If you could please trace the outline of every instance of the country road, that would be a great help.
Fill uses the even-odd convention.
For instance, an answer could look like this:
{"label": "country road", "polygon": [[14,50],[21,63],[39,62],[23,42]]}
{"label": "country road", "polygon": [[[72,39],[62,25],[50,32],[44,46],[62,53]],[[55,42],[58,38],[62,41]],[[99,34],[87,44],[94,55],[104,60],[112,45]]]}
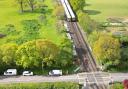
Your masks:
{"label": "country road", "polygon": [[36,76],[0,76],[0,83],[24,83],[28,82],[32,83],[33,81],[33,83],[37,82],[35,83],[40,82],[79,82],[76,80],[78,80],[76,76],[77,75],[73,75],[69,76],[71,75],[67,76],[57,76],[53,77],[49,76],[40,76],[34,75]]}
{"label": "country road", "polygon": [[[81,75],[83,74],[77,74],[65,76],[58,76],[54,77],[44,76],[36,76],[38,75],[32,76],[0,76],[0,82],[1,84],[6,83],[24,83],[28,82],[33,83],[37,82],[35,83],[40,82],[74,82],[82,84],[85,83],[87,75],[89,77],[90,75],[90,78],[93,78],[91,79],[94,81],[88,80],[92,82],[89,83],[95,83],[95,79],[96,81],[96,83],[100,83],[102,82],[106,83],[114,81],[116,81],[120,82],[124,80],[124,79],[128,79],[128,73],[112,73],[108,75],[107,74],[99,73],[101,74],[94,73],[92,73],[96,75],[93,75],[94,77],[91,76],[91,74],[87,73],[88,74],[84,73],[86,74]],[[102,76],[102,80],[101,78]],[[101,82],[98,82],[99,81]]]}

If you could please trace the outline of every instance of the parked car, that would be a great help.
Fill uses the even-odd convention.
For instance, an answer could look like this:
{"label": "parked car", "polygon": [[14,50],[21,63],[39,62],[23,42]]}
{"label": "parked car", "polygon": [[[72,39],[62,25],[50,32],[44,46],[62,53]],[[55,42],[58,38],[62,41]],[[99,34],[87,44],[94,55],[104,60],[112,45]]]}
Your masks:
{"label": "parked car", "polygon": [[62,70],[53,70],[49,72],[49,75],[52,76],[61,76],[62,74]]}
{"label": "parked car", "polygon": [[31,71],[23,71],[23,74],[21,75],[26,76],[33,76],[33,72]]}
{"label": "parked car", "polygon": [[4,75],[17,75],[17,70],[15,69],[7,69],[4,73]]}

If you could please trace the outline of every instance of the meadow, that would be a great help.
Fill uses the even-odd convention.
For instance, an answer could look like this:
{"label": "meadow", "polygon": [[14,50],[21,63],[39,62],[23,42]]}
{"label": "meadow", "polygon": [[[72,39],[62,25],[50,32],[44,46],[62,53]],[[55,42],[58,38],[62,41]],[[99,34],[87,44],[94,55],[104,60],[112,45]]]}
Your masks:
{"label": "meadow", "polygon": [[91,17],[92,18],[96,20],[96,21],[100,21],[101,22],[106,21],[107,18],[111,18],[115,17],[120,18],[128,18],[128,0],[123,1],[121,0],[86,0],[87,5],[86,5],[84,9]]}
{"label": "meadow", "polygon": [[[17,31],[21,31],[21,33],[16,35],[15,37],[5,37],[0,39],[0,44],[3,44],[7,42],[7,40],[13,38],[11,39],[17,38],[21,35],[23,35],[22,32],[22,28],[21,21],[26,20],[30,20],[35,19],[39,20],[40,18],[38,17],[44,14],[46,15],[46,19],[48,20],[45,21],[45,25],[42,21],[41,23],[42,27],[41,25],[40,34],[41,38],[50,40],[57,44],[59,44],[63,36],[62,35],[64,34],[59,35],[56,29],[55,22],[56,24],[56,18],[52,16],[52,13],[54,9],[53,3],[52,2],[51,4],[52,0],[48,0],[43,3],[48,6],[48,7],[43,10],[46,10],[42,12],[44,13],[36,12],[28,12],[20,13],[18,5],[15,1],[16,0],[0,0],[0,28],[6,27],[4,26],[10,24],[14,25]],[[1,32],[0,34],[2,34]]]}

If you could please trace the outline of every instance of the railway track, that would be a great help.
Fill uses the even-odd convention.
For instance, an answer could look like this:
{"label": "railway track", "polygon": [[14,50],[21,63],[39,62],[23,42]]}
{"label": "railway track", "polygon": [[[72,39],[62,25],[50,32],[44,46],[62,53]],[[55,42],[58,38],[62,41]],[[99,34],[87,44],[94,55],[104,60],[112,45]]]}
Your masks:
{"label": "railway track", "polygon": [[[71,36],[76,47],[76,51],[78,55],[78,57],[80,60],[81,64],[83,67],[84,71],[89,72],[94,72],[99,71],[97,69],[97,65],[95,61],[95,60],[92,55],[89,47],[86,41],[85,40],[85,39],[77,22],[67,22],[69,27],[70,27],[70,30]],[[103,84],[101,85],[94,84],[90,86],[90,89],[107,89],[106,85]]]}
{"label": "railway track", "polygon": [[[61,2],[64,8],[67,22],[69,28],[70,34],[71,35],[70,38],[72,38],[73,42],[74,42],[73,47],[74,48],[76,49],[77,55],[80,60],[80,64],[82,67],[80,68],[84,71],[89,72],[94,72],[98,71],[98,68],[94,58],[93,58],[92,54],[90,50],[90,46],[89,48],[87,41],[86,42],[83,34],[80,28],[80,27],[77,22],[77,19],[70,5],[68,0],[61,0]],[[91,88],[92,89],[106,89],[106,86],[104,84],[99,86],[97,82],[96,84],[92,85]],[[75,48],[74,46],[75,44]]]}
{"label": "railway track", "polygon": [[79,58],[81,62],[81,65],[84,67],[85,71],[89,72],[93,72],[97,71],[97,66],[95,61],[92,56],[92,54],[90,54],[90,50],[86,42],[80,29],[77,22],[68,22],[69,26],[71,27],[70,30],[72,34],[71,35],[74,40],[73,39],[75,46],[76,44],[76,50]]}

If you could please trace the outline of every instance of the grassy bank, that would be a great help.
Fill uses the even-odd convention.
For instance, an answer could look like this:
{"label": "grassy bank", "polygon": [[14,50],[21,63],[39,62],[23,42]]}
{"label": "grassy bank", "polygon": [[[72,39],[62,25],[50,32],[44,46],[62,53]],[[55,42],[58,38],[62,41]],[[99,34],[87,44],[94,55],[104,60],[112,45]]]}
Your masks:
{"label": "grassy bank", "polygon": [[60,82],[56,83],[26,83],[12,84],[0,84],[0,89],[79,89],[79,85],[75,83],[67,83],[63,82]]}
{"label": "grassy bank", "polygon": [[85,7],[86,13],[87,11],[89,15],[94,19],[98,21],[104,21],[108,18],[113,17],[119,17],[117,18],[121,17],[128,18],[128,10],[127,12],[128,7],[127,2],[128,4],[128,0],[123,1],[121,0],[86,0],[87,5]]}

